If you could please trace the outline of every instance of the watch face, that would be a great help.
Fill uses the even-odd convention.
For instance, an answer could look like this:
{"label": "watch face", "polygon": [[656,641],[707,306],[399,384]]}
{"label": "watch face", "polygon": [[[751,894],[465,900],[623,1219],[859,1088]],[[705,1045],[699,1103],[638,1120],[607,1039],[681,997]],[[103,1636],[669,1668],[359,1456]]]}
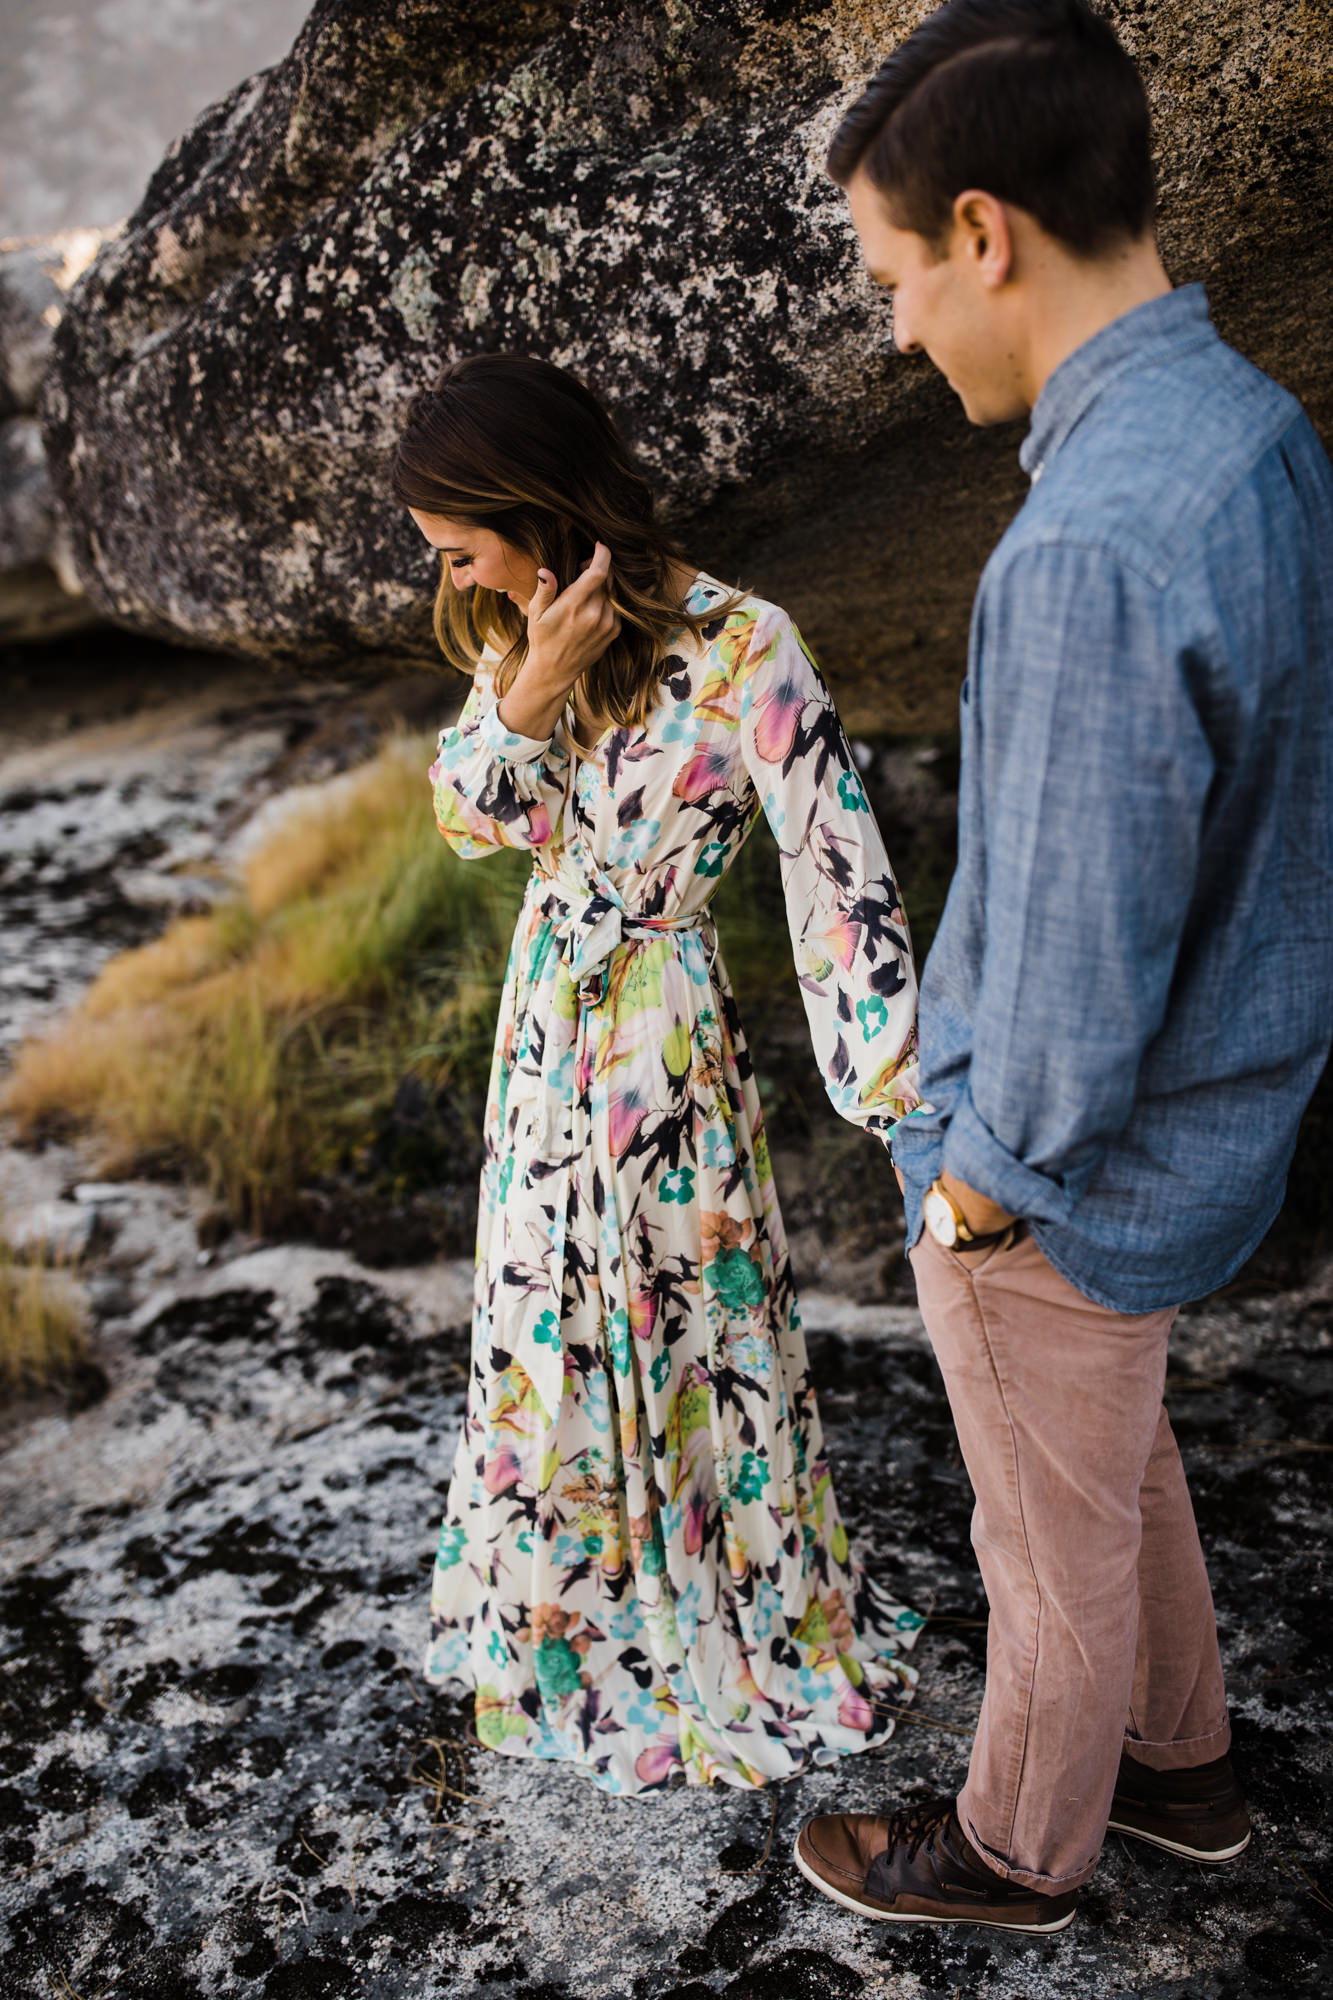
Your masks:
{"label": "watch face", "polygon": [[931,1188],[925,1196],[923,1206],[924,1221],[932,1236],[943,1247],[952,1249],[958,1241],[957,1219],[949,1202],[939,1190]]}

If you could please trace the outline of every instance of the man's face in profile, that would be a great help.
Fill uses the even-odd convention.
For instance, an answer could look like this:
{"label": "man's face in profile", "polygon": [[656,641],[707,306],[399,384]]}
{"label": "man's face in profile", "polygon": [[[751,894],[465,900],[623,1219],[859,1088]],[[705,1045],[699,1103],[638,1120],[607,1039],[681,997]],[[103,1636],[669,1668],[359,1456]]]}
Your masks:
{"label": "man's face in profile", "polygon": [[894,222],[885,197],[862,168],[853,177],[846,192],[869,275],[888,292],[892,303],[895,346],[904,354],[924,352],[949,381],[971,422],[981,425],[1005,421],[1025,412],[1026,405],[1015,396],[1012,356],[1006,358],[1003,316],[995,290],[983,281],[984,236],[958,216],[938,244]]}

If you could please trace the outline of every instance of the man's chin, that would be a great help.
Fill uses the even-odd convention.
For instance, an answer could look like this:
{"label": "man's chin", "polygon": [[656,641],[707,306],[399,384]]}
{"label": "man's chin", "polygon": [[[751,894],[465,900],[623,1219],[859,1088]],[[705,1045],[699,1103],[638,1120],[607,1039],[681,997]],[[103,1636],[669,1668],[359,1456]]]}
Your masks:
{"label": "man's chin", "polygon": [[1029,407],[1011,395],[1001,395],[993,389],[961,387],[950,379],[950,386],[961,402],[966,418],[975,427],[985,427],[1008,423],[1030,416]]}

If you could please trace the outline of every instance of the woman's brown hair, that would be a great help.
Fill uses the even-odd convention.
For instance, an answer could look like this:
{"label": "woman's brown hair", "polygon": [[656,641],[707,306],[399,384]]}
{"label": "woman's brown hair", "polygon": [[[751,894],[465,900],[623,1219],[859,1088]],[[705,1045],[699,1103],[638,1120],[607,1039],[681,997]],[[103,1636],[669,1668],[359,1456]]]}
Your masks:
{"label": "woman's brown hair", "polygon": [[[606,724],[640,726],[653,708],[670,639],[684,628],[695,634],[741,601],[740,597],[697,614],[673,600],[672,568],[685,562],[681,551],[658,522],[650,484],[602,404],[577,378],[552,364],[514,354],[477,354],[454,363],[409,405],[392,470],[393,497],[411,509],[494,531],[554,574],[560,590],[571,584],[599,540],[612,551],[609,597],[621,620],[621,631],[579,684],[590,714]],[[527,653],[525,613],[504,595],[477,586],[458,590],[444,558],[435,608],[435,632],[445,657],[464,672],[473,672],[487,642],[503,655],[495,677],[499,695],[508,690]]]}

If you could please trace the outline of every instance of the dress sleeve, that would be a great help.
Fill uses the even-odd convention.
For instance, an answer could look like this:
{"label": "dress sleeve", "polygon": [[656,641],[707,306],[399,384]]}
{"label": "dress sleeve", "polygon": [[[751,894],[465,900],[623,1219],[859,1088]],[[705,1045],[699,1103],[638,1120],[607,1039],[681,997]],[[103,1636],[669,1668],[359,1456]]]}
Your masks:
{"label": "dress sleeve", "polygon": [[561,817],[569,759],[553,737],[544,741],[509,732],[500,720],[491,671],[484,662],[475,674],[473,687],[457,723],[440,731],[436,759],[429,771],[436,821],[442,835],[462,858],[476,858],[503,848],[537,848],[549,843]]}
{"label": "dress sleeve", "polygon": [[898,1121],[917,1107],[916,978],[906,918],[878,827],[826,685],[791,620],[774,607],[763,606],[742,667],[741,738],[743,759],[779,848],[789,929],[812,1040],[831,1101],[840,1114],[885,1138]]}

